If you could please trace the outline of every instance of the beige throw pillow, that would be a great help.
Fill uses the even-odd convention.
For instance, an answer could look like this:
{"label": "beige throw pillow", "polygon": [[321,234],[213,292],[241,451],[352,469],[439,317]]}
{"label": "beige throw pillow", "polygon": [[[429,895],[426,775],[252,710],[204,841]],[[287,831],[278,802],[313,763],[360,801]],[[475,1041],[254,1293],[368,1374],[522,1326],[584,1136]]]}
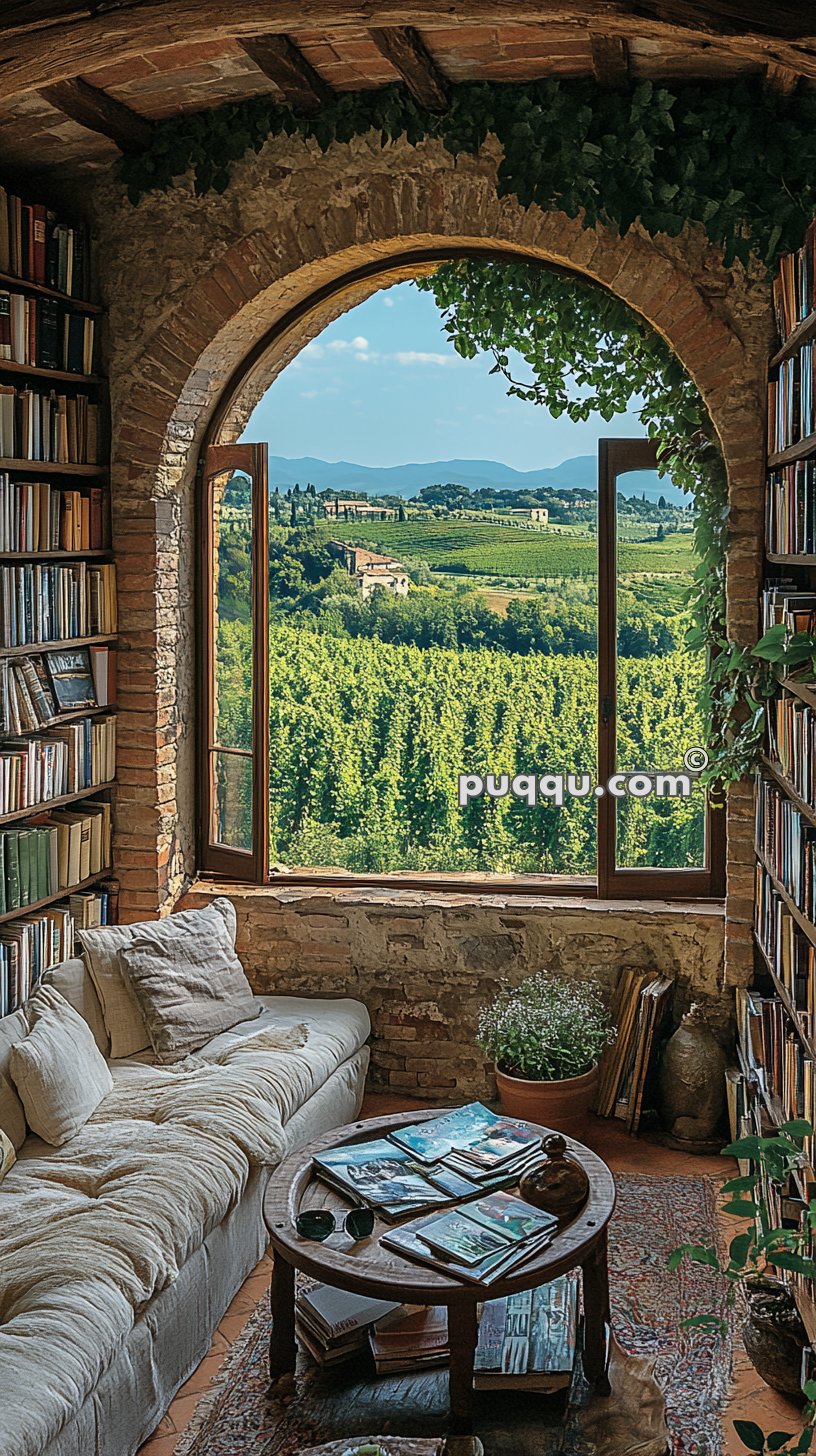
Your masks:
{"label": "beige throw pillow", "polygon": [[215,910],[234,947],[236,924],[235,910],[230,901],[220,896],[205,910],[198,909],[183,911],[161,920],[80,930],[80,936],[88,968],[100,1002],[110,1043],[110,1055],[112,1059],[126,1058],[150,1047],[150,1038],[139,1003],[127,979],[123,976],[119,953],[128,947],[148,928],[159,934],[175,935],[175,925],[197,923],[199,917],[211,910]]}
{"label": "beige throw pillow", "polygon": [[0,1184],[16,1161],[16,1151],[14,1145],[8,1136],[0,1128]]}
{"label": "beige throw pillow", "polygon": [[9,1059],[11,1075],[23,1104],[27,1123],[34,1133],[52,1146],[60,1146],[77,1134],[113,1085],[111,1074],[87,1024],[59,993],[50,987],[41,987],[25,1006],[31,1029],[27,1037],[12,1047]]}
{"label": "beige throw pillow", "polygon": [[18,1151],[27,1137],[27,1130],[24,1109],[11,1077],[10,1060],[12,1048],[28,1035],[29,1025],[21,1008],[0,1020],[0,1128],[8,1137]]}
{"label": "beige throw pillow", "polygon": [[195,913],[194,920],[183,914],[140,927],[140,934],[120,951],[121,964],[141,1008],[154,1050],[162,1063],[173,1063],[206,1044],[214,1036],[243,1021],[257,1017],[261,1011],[234,950],[233,937],[216,903]]}

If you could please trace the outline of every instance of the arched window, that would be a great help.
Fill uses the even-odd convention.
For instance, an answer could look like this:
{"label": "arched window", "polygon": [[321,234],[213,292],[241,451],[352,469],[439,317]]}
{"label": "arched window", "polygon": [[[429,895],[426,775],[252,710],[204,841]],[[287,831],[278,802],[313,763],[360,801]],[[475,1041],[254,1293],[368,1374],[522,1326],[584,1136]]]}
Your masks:
{"label": "arched window", "polygon": [[511,492],[427,488],[418,499],[270,480],[265,444],[219,444],[217,434],[203,454],[200,476],[200,865],[205,872],[253,881],[369,882],[644,898],[708,898],[723,894],[724,812],[710,806],[697,776],[703,760],[695,693],[706,664],[684,645],[683,593],[691,572],[691,506],[666,484],[670,499],[655,494],[656,443],[645,439],[601,439],[592,489],[538,493],[513,506]]}

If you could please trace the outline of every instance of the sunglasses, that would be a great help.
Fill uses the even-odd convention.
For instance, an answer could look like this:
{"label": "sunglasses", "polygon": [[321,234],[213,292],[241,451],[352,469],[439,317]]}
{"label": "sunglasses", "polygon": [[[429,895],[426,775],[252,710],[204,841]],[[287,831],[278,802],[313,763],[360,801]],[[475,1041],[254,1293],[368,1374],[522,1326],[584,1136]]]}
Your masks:
{"label": "sunglasses", "polygon": [[356,1208],[347,1213],[339,1223],[333,1212],[327,1209],[306,1210],[297,1215],[295,1222],[296,1231],[303,1238],[316,1241],[324,1241],[340,1226],[352,1239],[357,1240],[370,1236],[373,1232],[375,1220],[374,1210],[367,1208]]}

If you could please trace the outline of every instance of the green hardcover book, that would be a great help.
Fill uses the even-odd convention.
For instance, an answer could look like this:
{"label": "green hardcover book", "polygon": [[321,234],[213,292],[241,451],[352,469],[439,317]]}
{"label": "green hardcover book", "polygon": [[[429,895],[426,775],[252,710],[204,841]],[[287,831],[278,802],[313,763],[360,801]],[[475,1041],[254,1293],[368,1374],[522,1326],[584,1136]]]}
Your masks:
{"label": "green hardcover book", "polygon": [[16,831],[6,831],[3,835],[5,846],[6,891],[7,910],[15,910],[21,908],[18,837]]}
{"label": "green hardcover book", "polygon": [[37,899],[45,898],[58,887],[51,884],[50,871],[50,835],[48,829],[37,829],[36,835],[37,852],[36,856],[37,866],[37,882],[38,890]]}
{"label": "green hardcover book", "polygon": [[5,913],[7,909],[6,882],[5,855],[5,836],[0,833],[0,914]]}
{"label": "green hardcover book", "polygon": [[18,830],[15,834],[17,846],[20,906],[25,906],[31,903],[30,886],[31,882],[30,865],[30,853],[31,847],[30,832],[25,830]]}

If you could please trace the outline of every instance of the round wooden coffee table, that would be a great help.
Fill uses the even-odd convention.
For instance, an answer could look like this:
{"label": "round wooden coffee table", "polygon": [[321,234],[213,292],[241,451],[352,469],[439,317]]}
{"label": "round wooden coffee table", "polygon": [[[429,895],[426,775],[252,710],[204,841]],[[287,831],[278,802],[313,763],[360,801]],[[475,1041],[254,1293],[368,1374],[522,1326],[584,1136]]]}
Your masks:
{"label": "round wooden coffee table", "polygon": [[[569,1154],[583,1165],[589,1177],[590,1195],[580,1214],[560,1228],[551,1244],[489,1287],[448,1277],[441,1271],[407,1260],[380,1244],[380,1235],[392,1226],[378,1219],[371,1237],[357,1243],[336,1234],[328,1244],[300,1238],[295,1229],[295,1217],[303,1208],[329,1208],[339,1215],[348,1211],[349,1203],[313,1175],[313,1154],[342,1144],[383,1137],[396,1129],[442,1115],[442,1110],[368,1119],[335,1130],[288,1157],[272,1175],[264,1200],[264,1215],[274,1253],[271,1300],[273,1326],[270,1347],[270,1375],[273,1380],[294,1370],[296,1359],[295,1320],[295,1270],[349,1292],[421,1305],[443,1305],[448,1307],[450,1355],[449,1380],[450,1434],[468,1434],[472,1432],[473,1364],[478,1337],[477,1305],[487,1299],[501,1298],[548,1282],[579,1266],[582,1272],[584,1315],[583,1365],[586,1378],[601,1393],[609,1393],[607,1374],[610,1313],[607,1256],[607,1227],[615,1206],[615,1182],[606,1164],[586,1146],[567,1138]],[[553,1130],[529,1124],[544,1135]]]}

